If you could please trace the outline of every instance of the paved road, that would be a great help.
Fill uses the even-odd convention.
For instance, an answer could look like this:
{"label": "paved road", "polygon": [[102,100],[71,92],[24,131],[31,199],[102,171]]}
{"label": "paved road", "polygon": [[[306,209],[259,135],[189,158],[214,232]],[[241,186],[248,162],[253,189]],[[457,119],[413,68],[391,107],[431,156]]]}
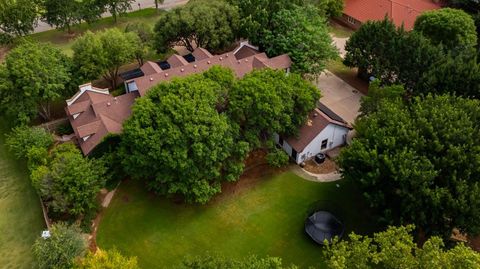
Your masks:
{"label": "paved road", "polygon": [[[141,9],[155,7],[155,1],[153,0],[136,0],[134,4],[132,4],[132,10],[130,11],[135,11]],[[164,4],[158,6],[162,9],[163,9],[167,10],[187,3],[189,1],[187,0],[164,0]],[[38,25],[35,29],[34,31],[35,33],[40,32],[47,31],[53,29],[53,28],[46,23],[41,21],[40,21]],[[102,17],[110,16],[110,14],[109,13],[105,13]]]}
{"label": "paved road", "polygon": [[337,37],[333,35],[331,35],[333,41],[339,52],[340,57],[344,58],[346,53],[345,48],[346,43],[348,40],[348,38],[343,38]]}

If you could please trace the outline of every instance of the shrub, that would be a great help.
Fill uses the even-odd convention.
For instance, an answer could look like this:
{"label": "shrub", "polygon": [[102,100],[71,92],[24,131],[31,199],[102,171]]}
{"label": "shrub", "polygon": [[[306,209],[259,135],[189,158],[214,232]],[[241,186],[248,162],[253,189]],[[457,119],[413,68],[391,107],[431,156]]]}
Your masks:
{"label": "shrub", "polygon": [[99,250],[94,254],[90,252],[85,258],[81,260],[75,268],[78,269],[95,269],[104,268],[127,269],[139,269],[140,267],[138,266],[136,257],[126,257],[122,256],[120,252],[114,249],[105,251]]}
{"label": "shrub", "polygon": [[50,230],[51,236],[45,239],[40,237],[35,242],[33,248],[33,252],[37,262],[38,268],[43,269],[68,269],[72,268],[77,257],[82,257],[87,247],[87,243],[77,226],[69,226],[63,223],[57,223],[52,226]]}
{"label": "shrub", "polygon": [[26,158],[29,151],[32,147],[43,148],[48,149],[52,145],[54,141],[52,135],[42,128],[38,127],[19,126],[13,129],[11,133],[7,135],[6,144],[10,151],[18,158]]}
{"label": "shrub", "polygon": [[277,167],[282,167],[288,164],[289,160],[289,156],[281,149],[275,149],[275,150],[267,154],[266,158],[267,162],[270,166]]}

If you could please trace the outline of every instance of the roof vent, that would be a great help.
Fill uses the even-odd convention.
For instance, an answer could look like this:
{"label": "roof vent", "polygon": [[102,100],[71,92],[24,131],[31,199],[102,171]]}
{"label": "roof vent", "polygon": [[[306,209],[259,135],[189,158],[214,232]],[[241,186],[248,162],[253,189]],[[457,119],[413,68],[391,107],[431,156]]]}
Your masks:
{"label": "roof vent", "polygon": [[219,60],[222,61],[223,59],[223,57],[219,57]]}
{"label": "roof vent", "polygon": [[118,101],[117,97],[114,97],[114,98],[115,103],[119,102]]}
{"label": "roof vent", "polygon": [[238,60],[238,64],[242,63],[240,62],[242,61]]}
{"label": "roof vent", "polygon": [[149,80],[152,81],[153,81],[153,78],[151,76]]}
{"label": "roof vent", "polygon": [[313,117],[317,117],[318,115],[318,113],[315,113],[314,112]]}
{"label": "roof vent", "polygon": [[313,121],[312,120],[308,120],[307,122],[307,126],[313,126]]}
{"label": "roof vent", "polygon": [[245,59],[245,62],[248,62],[248,59]]}
{"label": "roof vent", "polygon": [[182,67],[181,72],[184,72],[186,70],[183,68]]}
{"label": "roof vent", "polygon": [[194,68],[198,68],[197,67],[196,63],[195,65],[193,65]]}
{"label": "roof vent", "polygon": [[228,52],[225,56],[228,58],[229,56]]}
{"label": "roof vent", "polygon": [[211,64],[211,61],[207,61],[207,64]]}
{"label": "roof vent", "polygon": [[165,77],[168,77],[170,75],[167,73],[165,73]]}
{"label": "roof vent", "polygon": [[111,103],[109,102],[107,102],[107,106],[110,107],[111,105]]}

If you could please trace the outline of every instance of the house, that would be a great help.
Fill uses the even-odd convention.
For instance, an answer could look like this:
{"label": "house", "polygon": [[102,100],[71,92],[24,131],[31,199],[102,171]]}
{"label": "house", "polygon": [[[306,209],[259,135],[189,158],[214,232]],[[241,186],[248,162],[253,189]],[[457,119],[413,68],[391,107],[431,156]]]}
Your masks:
{"label": "house", "polygon": [[123,123],[131,114],[131,108],[137,98],[145,95],[151,87],[176,77],[181,77],[204,72],[214,65],[219,65],[231,69],[239,79],[253,70],[263,68],[281,69],[289,72],[291,64],[289,56],[285,54],[270,59],[265,53],[260,53],[257,48],[243,41],[234,51],[215,56],[203,48],[198,48],[190,54],[185,56],[173,55],[164,62],[154,62],[148,61],[137,70],[128,74],[131,78],[125,81],[127,93],[116,97],[112,96],[107,89],[94,88],[90,83],[79,86],[79,90],[71,99],[67,100],[66,112],[82,152],[87,156],[109,134],[117,134],[122,132]]}
{"label": "house", "polygon": [[403,24],[406,30],[412,30],[417,17],[424,12],[441,8],[441,5],[431,0],[346,0],[343,15],[338,20],[343,24],[355,30],[359,28],[362,23],[371,20],[383,20],[387,15],[398,27]]}
{"label": "house", "polygon": [[300,164],[319,153],[328,151],[332,149],[343,145],[346,143],[347,135],[352,128],[344,120],[322,104],[320,102],[317,107],[309,114],[306,122],[299,130],[298,136],[294,137],[290,137],[285,139],[277,134],[274,135],[275,142],[298,164]]}

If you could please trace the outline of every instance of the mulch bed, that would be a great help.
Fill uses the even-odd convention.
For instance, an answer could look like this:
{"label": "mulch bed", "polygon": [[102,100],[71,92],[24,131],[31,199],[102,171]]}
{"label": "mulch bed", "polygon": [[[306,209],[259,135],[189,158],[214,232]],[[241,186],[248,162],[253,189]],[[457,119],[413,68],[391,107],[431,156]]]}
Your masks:
{"label": "mulch bed", "polygon": [[331,173],[337,171],[337,167],[336,163],[329,158],[326,158],[324,163],[320,164],[318,164],[312,159],[305,162],[305,164],[304,169],[309,172],[316,174],[326,174]]}

